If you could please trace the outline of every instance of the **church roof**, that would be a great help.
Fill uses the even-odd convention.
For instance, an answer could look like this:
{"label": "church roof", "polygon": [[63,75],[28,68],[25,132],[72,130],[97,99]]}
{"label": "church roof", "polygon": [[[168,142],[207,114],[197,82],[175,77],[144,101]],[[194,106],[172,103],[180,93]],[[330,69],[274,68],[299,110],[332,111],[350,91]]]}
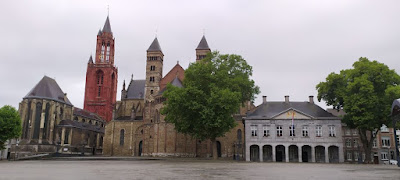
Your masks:
{"label": "church roof", "polygon": [[104,133],[105,130],[104,127],[92,125],[90,124],[76,121],[68,120],[61,120],[59,124],[56,126],[61,127],[73,127],[75,128],[87,130],[102,133]]}
{"label": "church roof", "polygon": [[204,35],[203,36],[197,48],[195,49],[198,50],[210,50],[209,46],[208,45],[207,41]]}
{"label": "church roof", "polygon": [[104,26],[102,30],[102,32],[105,32],[112,33],[111,27],[109,19],[109,16],[107,16]]}
{"label": "church roof", "polygon": [[177,63],[161,80],[160,83],[160,89],[164,89],[167,84],[173,81],[176,76],[177,78],[178,76],[179,80],[183,81],[184,77],[184,69],[179,65],[181,64]]}
{"label": "church roof", "polygon": [[147,51],[150,52],[154,52],[158,51],[162,52],[161,48],[158,41],[157,36],[153,41],[151,45],[150,46]]}
{"label": "church roof", "polygon": [[[182,82],[181,81],[178,77],[176,77],[170,82],[171,84],[172,85],[176,87],[182,88],[183,86]],[[158,95],[160,95],[168,88],[164,87],[161,91],[159,91]]]}
{"label": "church roof", "polygon": [[74,106],[74,110],[73,114],[77,116],[80,116],[85,117],[91,119],[99,120],[100,121],[104,121],[98,114],[91,112],[90,112],[86,110],[75,107]]}
{"label": "church roof", "polygon": [[128,87],[127,92],[127,99],[144,99],[144,95],[145,85],[146,80],[131,80],[131,81]]}
{"label": "church roof", "polygon": [[248,114],[246,118],[247,119],[270,119],[282,113],[291,109],[300,112],[318,119],[337,119],[337,117],[326,111],[317,105],[313,103],[307,102],[288,102],[290,103],[282,102],[265,102],[257,107],[254,112]]}
{"label": "church roof", "polygon": [[59,86],[55,80],[49,77],[45,76],[39,81],[39,83],[23,98],[39,98],[48,99],[60,102],[65,103],[72,106],[71,102],[66,97],[64,101],[64,93]]}

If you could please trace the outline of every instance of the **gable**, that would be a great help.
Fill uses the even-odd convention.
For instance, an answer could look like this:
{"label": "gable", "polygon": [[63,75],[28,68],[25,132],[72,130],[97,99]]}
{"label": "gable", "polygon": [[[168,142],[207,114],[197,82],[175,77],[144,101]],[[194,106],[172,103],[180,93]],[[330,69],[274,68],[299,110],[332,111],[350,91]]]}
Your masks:
{"label": "gable", "polygon": [[178,64],[176,64],[162,79],[160,82],[160,88],[161,90],[165,88],[167,84],[171,82],[177,77],[182,82],[183,82],[184,76],[184,69]]}
{"label": "gable", "polygon": [[296,119],[312,119],[312,117],[305,114],[301,112],[297,111],[293,109],[288,109],[288,110],[281,113],[271,118],[274,119],[293,119],[291,118]]}

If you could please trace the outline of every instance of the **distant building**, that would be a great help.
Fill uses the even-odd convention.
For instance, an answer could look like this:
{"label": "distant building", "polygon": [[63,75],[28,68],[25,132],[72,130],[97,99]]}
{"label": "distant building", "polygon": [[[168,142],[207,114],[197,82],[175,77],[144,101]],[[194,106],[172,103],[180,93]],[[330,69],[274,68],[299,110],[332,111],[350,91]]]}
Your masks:
{"label": "distant building", "polygon": [[264,95],[262,104],[256,107],[255,111],[248,114],[244,119],[245,129],[246,157],[246,161],[277,162],[324,162],[328,163],[332,162],[344,162],[343,149],[342,130],[341,119],[326,111],[314,103],[313,96],[310,96],[308,102],[293,102],[289,101],[289,96],[285,96],[285,101],[271,102],[266,100]]}
{"label": "distant building", "polygon": [[70,154],[84,153],[89,154],[101,153],[101,140],[104,134],[105,121],[97,115],[78,108],[74,108],[68,99],[67,94],[63,92],[55,80],[45,76],[39,82],[23,99],[19,106],[19,111],[22,123],[22,135],[17,147],[15,143],[11,146],[11,156],[14,157],[15,153],[20,157],[28,156],[37,154],[56,153],[56,152]]}

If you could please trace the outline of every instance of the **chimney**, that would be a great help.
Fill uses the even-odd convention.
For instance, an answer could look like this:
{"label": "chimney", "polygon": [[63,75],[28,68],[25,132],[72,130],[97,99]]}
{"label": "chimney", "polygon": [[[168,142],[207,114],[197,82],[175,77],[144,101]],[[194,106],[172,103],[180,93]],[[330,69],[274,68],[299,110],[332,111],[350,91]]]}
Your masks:
{"label": "chimney", "polygon": [[289,96],[287,94],[285,97],[285,103],[289,103]]}
{"label": "chimney", "polygon": [[67,102],[67,93],[64,93],[64,101]]}
{"label": "chimney", "polygon": [[309,103],[314,104],[313,96],[309,96]]}
{"label": "chimney", "polygon": [[267,96],[262,96],[263,100],[263,104],[265,104],[267,101]]}

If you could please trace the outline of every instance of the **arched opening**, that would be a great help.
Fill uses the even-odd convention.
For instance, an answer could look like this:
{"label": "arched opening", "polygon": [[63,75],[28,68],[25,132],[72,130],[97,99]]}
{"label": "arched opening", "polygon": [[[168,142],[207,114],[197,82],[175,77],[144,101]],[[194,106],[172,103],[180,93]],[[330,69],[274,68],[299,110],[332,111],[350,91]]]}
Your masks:
{"label": "arched opening", "polygon": [[221,157],[222,153],[221,155],[221,145],[220,141],[216,141],[217,151],[217,157]]}
{"label": "arched opening", "polygon": [[30,125],[31,113],[31,103],[29,100],[28,106],[28,110],[27,114],[26,119],[24,122],[24,126],[23,135],[24,139],[27,139],[28,137],[28,130]]}
{"label": "arched opening", "polygon": [[264,145],[263,148],[263,161],[266,162],[272,162],[272,146],[270,145]]}
{"label": "arched opening", "polygon": [[260,160],[259,153],[259,146],[257,145],[251,145],[250,148],[250,161],[257,162]]}
{"label": "arched opening", "polygon": [[307,145],[304,145],[302,148],[302,162],[311,162],[311,146]]}
{"label": "arched opening", "polygon": [[142,143],[143,144],[141,140],[139,143],[138,156],[141,156],[142,154],[142,145],[143,147]]}
{"label": "arched opening", "polygon": [[336,146],[330,146],[328,149],[329,162],[332,163],[338,163],[339,161],[339,148]]}
{"label": "arched opening", "polygon": [[33,139],[39,139],[40,125],[41,117],[42,107],[42,103],[38,102],[36,105],[35,119],[34,126]]}
{"label": "arched opening", "polygon": [[321,162],[321,163],[325,162],[325,147],[323,146],[316,146],[315,149],[315,158],[316,162]]}
{"label": "arched opening", "polygon": [[47,103],[46,102],[45,115],[43,126],[43,132],[42,139],[46,139],[49,132],[48,133],[49,129],[49,118],[50,114],[49,116],[50,105],[51,104]]}
{"label": "arched opening", "polygon": [[124,134],[125,130],[123,129],[121,129],[120,132],[120,146],[123,146],[124,144]]}
{"label": "arched opening", "polygon": [[275,150],[276,154],[276,162],[282,162],[284,161],[286,156],[285,155],[285,147],[283,145],[280,145],[276,146],[276,152]]}
{"label": "arched opening", "polygon": [[242,138],[242,131],[243,130],[239,129],[237,131],[237,141],[240,142],[241,142]]}
{"label": "arched opening", "polygon": [[289,148],[289,162],[297,162],[299,161],[298,152],[298,147],[295,145],[290,145]]}

